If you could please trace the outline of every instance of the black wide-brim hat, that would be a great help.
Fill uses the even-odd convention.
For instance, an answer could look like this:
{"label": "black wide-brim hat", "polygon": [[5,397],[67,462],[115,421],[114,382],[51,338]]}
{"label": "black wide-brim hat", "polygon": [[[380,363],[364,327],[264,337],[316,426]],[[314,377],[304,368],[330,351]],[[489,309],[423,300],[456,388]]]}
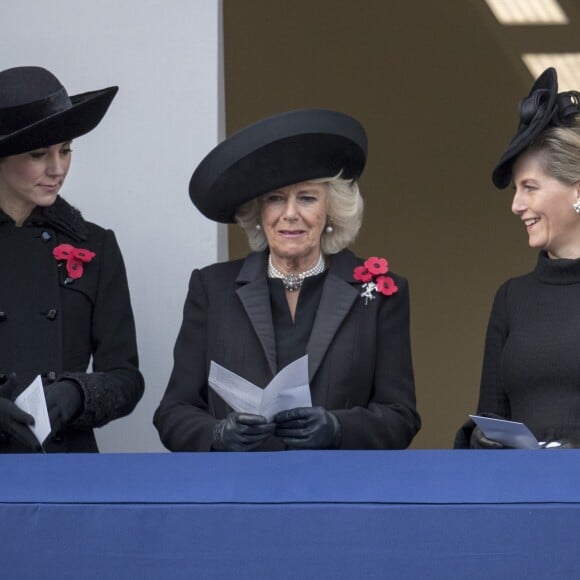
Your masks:
{"label": "black wide-brim hat", "polygon": [[333,177],[341,172],[341,178],[356,180],[360,176],[365,166],[367,154],[367,139],[365,130],[356,119],[343,113],[324,109],[303,109],[284,113],[261,120],[237,132],[216,146],[201,162],[192,175],[189,186],[189,194],[195,206],[209,219],[223,223],[234,223],[236,210],[247,201],[273,190],[300,182],[318,178]]}
{"label": "black wide-brim hat", "polygon": [[544,130],[551,126],[563,126],[570,125],[580,111],[580,93],[573,91],[558,93],[558,86],[556,69],[550,67],[543,72],[534,83],[528,95],[519,104],[519,124],[516,134],[501,157],[492,174],[492,180],[497,188],[502,189],[508,186],[512,179],[512,171],[513,165],[518,156],[530,146]]}
{"label": "black wide-brim hat", "polygon": [[66,142],[85,134],[97,126],[105,114],[119,88],[114,86],[95,91],[69,96],[65,89],[53,74],[41,67],[28,66],[8,69],[0,72],[0,157],[10,156],[59,143]]}

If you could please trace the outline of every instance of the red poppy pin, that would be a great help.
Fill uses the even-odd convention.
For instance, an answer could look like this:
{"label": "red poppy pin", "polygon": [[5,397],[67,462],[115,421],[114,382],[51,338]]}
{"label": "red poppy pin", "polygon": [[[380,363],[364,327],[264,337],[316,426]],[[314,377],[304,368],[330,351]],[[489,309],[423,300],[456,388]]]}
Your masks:
{"label": "red poppy pin", "polygon": [[362,283],[362,290],[361,295],[365,300],[365,305],[367,305],[369,300],[374,300],[376,297],[375,293],[379,293],[388,296],[395,294],[399,290],[395,282],[392,277],[384,275],[389,272],[388,262],[385,258],[371,257],[365,261],[363,265],[355,268],[353,274],[354,279]]}
{"label": "red poppy pin", "polygon": [[62,260],[66,261],[66,268],[70,281],[80,278],[83,273],[83,263],[89,263],[95,257],[95,253],[89,250],[75,247],[69,244],[60,244],[53,249],[53,254],[56,260]]}

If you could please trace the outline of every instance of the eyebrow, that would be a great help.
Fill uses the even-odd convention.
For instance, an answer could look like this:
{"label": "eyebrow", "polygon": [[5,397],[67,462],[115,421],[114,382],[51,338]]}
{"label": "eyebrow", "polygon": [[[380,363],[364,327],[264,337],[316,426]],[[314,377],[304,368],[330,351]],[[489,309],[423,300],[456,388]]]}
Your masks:
{"label": "eyebrow", "polygon": [[[307,193],[311,194],[314,193],[319,193],[319,191],[316,187],[312,186],[305,186],[296,191],[296,194],[300,194]],[[272,191],[265,194],[263,195],[267,195],[275,193],[282,194],[286,194],[289,192],[284,191],[284,187],[279,189],[273,190]]]}
{"label": "eyebrow", "polygon": [[307,193],[314,192],[318,192],[321,190],[315,185],[306,185],[302,187],[296,192],[298,193],[309,192]]}
{"label": "eyebrow", "polygon": [[514,180],[514,184],[523,184],[527,182],[531,182],[538,183],[538,178],[527,175],[525,175],[518,180]]}

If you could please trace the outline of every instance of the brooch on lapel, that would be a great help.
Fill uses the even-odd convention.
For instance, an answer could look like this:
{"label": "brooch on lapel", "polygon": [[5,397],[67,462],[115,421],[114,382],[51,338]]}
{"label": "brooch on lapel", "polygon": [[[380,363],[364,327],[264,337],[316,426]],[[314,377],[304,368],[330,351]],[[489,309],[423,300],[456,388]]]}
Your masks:
{"label": "brooch on lapel", "polygon": [[387,259],[376,257],[371,257],[366,260],[362,266],[358,266],[354,269],[353,278],[362,283],[362,288],[361,297],[365,299],[365,306],[371,300],[376,299],[376,292],[386,296],[390,296],[396,293],[398,289],[392,277],[384,275],[389,271]]}
{"label": "brooch on lapel", "polygon": [[66,261],[66,266],[68,277],[64,280],[65,284],[69,284],[82,276],[84,269],[83,264],[92,261],[96,254],[89,250],[75,247],[69,244],[60,244],[53,249],[53,254],[57,261]]}

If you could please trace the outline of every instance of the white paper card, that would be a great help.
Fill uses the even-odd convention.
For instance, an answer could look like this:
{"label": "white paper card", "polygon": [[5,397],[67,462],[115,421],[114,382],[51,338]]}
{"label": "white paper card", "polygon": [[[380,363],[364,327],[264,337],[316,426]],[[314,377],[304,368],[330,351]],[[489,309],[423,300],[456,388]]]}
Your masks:
{"label": "white paper card", "polygon": [[491,418],[474,415],[468,415],[481,429],[486,437],[499,442],[508,447],[519,449],[537,449],[541,448],[537,440],[525,424],[518,422]]}
{"label": "white paper card", "polygon": [[34,418],[35,424],[29,427],[41,445],[51,432],[50,422],[41,377],[37,376],[32,382],[14,401],[17,407],[29,414]]}
{"label": "white paper card", "polygon": [[300,407],[311,407],[312,403],[308,378],[308,354],[284,367],[264,389],[260,388],[243,378],[212,361],[210,367],[208,382],[211,388],[231,407],[236,411],[261,415],[270,420],[280,411]]}

